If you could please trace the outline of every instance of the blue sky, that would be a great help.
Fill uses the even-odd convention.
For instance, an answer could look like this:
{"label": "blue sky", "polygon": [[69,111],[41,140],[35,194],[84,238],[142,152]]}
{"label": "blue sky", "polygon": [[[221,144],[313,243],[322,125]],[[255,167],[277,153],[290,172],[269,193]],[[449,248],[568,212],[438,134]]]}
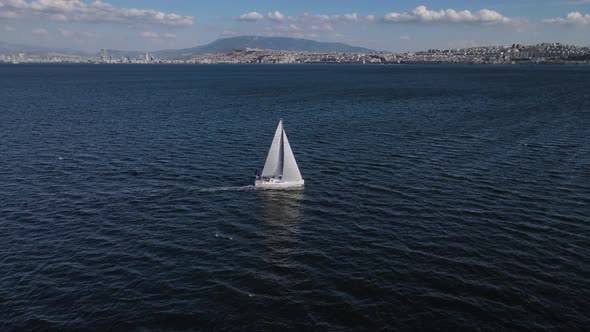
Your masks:
{"label": "blue sky", "polygon": [[204,1],[178,0],[0,0],[0,41],[8,42],[73,48],[94,51],[100,48],[130,50],[150,50],[187,47],[203,44],[222,37],[242,35],[285,36],[346,43],[380,50],[399,51],[412,51],[433,48],[451,48],[519,43],[560,42],[586,46],[590,46],[590,0],[523,0],[481,1],[449,0],[397,1],[393,0],[285,1],[262,0],[258,1],[230,0]]}

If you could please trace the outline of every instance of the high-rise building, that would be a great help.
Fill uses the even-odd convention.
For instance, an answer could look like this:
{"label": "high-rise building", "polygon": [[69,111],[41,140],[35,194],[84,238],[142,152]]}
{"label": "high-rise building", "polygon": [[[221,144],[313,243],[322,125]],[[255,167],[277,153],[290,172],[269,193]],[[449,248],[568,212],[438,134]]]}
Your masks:
{"label": "high-rise building", "polygon": [[107,49],[103,48],[101,50],[101,62],[106,62],[107,60]]}
{"label": "high-rise building", "polygon": [[146,52],[145,55],[145,61],[146,63],[150,62],[150,58],[148,52]]}

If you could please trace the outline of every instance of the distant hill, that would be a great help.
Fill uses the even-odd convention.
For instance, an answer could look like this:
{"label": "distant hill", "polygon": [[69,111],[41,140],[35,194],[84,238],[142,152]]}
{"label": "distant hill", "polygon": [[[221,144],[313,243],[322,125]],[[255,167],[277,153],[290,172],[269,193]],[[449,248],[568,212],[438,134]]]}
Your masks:
{"label": "distant hill", "polygon": [[365,53],[374,52],[373,50],[361,47],[351,46],[343,43],[321,42],[305,39],[282,37],[243,36],[242,36],[236,37],[218,39],[208,44],[185,49],[169,50],[164,50],[152,52],[156,57],[180,57],[192,54],[217,53],[223,53],[238,49],[253,48],[277,50],[320,52],[334,52]]}
{"label": "distant hill", "polygon": [[[278,50],[320,52],[332,52],[365,53],[374,52],[373,50],[361,47],[352,46],[342,43],[324,42],[320,42],[312,40],[283,37],[240,36],[236,37],[218,39],[208,44],[182,49],[174,49],[154,51],[150,51],[149,54],[157,58],[177,58],[189,56],[193,54],[222,53],[229,52],[238,49],[252,48]],[[78,55],[85,57],[98,57],[100,49],[94,53],[90,53],[76,50],[59,48],[41,47],[0,42],[0,53],[17,53],[23,51],[31,55],[46,56],[50,54]],[[119,58],[123,56],[136,57],[145,54],[145,51],[130,51],[108,50],[109,55],[115,58]]]}
{"label": "distant hill", "polygon": [[13,54],[21,52],[25,52],[29,55],[45,56],[58,54],[62,55],[79,56],[93,56],[97,54],[95,54],[82,51],[64,48],[60,48],[37,46],[18,44],[12,43],[0,42],[0,53],[11,53]]}

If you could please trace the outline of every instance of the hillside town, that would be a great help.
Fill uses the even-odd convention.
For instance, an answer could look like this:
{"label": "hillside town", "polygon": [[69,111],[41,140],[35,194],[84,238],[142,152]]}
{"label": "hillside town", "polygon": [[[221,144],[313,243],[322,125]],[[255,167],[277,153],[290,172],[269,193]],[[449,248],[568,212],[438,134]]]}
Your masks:
{"label": "hillside town", "polygon": [[467,64],[484,64],[569,63],[590,64],[590,47],[581,47],[557,43],[544,43],[535,45],[526,45],[516,44],[505,46],[494,46],[448,49],[444,50],[434,49],[418,52],[381,52],[361,53],[317,52],[274,50],[252,48],[238,49],[228,52],[213,54],[193,54],[176,57],[160,58],[149,53],[143,53],[133,56],[113,56],[107,49],[103,49],[94,56],[85,56],[54,53],[45,56],[30,54],[24,51],[16,53],[0,53],[0,62],[9,63],[95,63],[118,64],[134,63],[139,64],[153,63],[172,64],[242,64],[267,63],[290,64],[300,63],[369,64],[409,64],[432,63]]}

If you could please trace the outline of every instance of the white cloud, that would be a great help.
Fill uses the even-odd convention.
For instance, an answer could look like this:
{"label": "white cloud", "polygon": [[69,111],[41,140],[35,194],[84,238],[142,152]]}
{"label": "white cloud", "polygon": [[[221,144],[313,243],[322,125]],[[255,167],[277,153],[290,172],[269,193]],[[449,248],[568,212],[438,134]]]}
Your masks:
{"label": "white cloud", "polygon": [[158,41],[162,39],[172,39],[176,38],[176,34],[169,33],[159,34],[155,32],[146,31],[139,33],[140,37],[151,40]]}
{"label": "white cloud", "polygon": [[330,15],[322,14],[305,13],[301,16],[289,16],[289,20],[298,22],[303,23],[309,23],[307,22],[315,23],[322,22],[337,23],[342,22],[355,23],[365,21],[370,21],[374,20],[374,15],[370,15],[364,16],[357,13],[339,14]]}
{"label": "white cloud", "polygon": [[48,34],[47,30],[42,28],[32,29],[32,34],[35,35],[39,36],[46,35]]}
{"label": "white cloud", "polygon": [[473,23],[484,24],[507,23],[511,22],[510,18],[506,17],[495,11],[486,9],[482,9],[476,12],[472,12],[468,10],[457,11],[453,9],[439,10],[440,11],[430,10],[425,6],[419,6],[411,11],[399,13],[395,12],[390,12],[383,17],[383,21],[387,23],[409,23],[413,22],[424,23]]}
{"label": "white cloud", "polygon": [[159,35],[158,34],[154,32],[150,32],[146,31],[147,32],[141,32],[140,35],[142,38],[153,39],[159,39]]}
{"label": "white cloud", "polygon": [[[374,15],[365,16],[355,13],[329,15],[323,14],[305,13],[299,16],[287,16],[277,11],[268,13],[265,17],[260,17],[253,15],[251,20],[260,20],[264,19],[279,22],[285,22],[285,24],[275,24],[271,26],[266,26],[263,35],[268,36],[287,36],[297,38],[317,38],[328,33],[333,34],[336,24],[370,22],[375,19]],[[240,17],[244,20],[246,13]]]}
{"label": "white cloud", "polygon": [[329,15],[319,14],[315,14],[305,13],[301,16],[290,16],[289,19],[290,21],[303,22],[326,22],[330,21],[330,17]]}
{"label": "white cloud", "polygon": [[408,41],[411,40],[411,37],[406,35],[402,35],[404,36],[400,36],[399,39],[402,40]]}
{"label": "white cloud", "polygon": [[16,29],[14,27],[10,26],[4,26],[3,29],[3,31],[9,32],[16,31]]}
{"label": "white cloud", "polygon": [[341,14],[333,15],[330,17],[331,21],[336,21],[353,22],[357,22],[361,20],[362,18],[361,16],[356,13],[351,13],[353,14]]}
{"label": "white cloud", "polygon": [[288,32],[292,32],[301,31],[302,29],[295,24],[288,24],[290,25],[282,26],[278,26],[274,29],[278,31]]}
{"label": "white cloud", "polygon": [[543,21],[547,23],[548,23],[568,25],[590,25],[590,14],[582,14],[579,12],[569,12],[565,17],[559,18],[547,19]]}
{"label": "white cloud", "polygon": [[0,8],[4,7],[7,8],[11,8],[20,9],[28,7],[28,4],[23,0],[4,0],[0,1]]}
{"label": "white cloud", "polygon": [[9,18],[14,18],[30,16],[45,17],[57,21],[70,21],[88,23],[114,23],[132,25],[139,25],[189,26],[193,24],[193,17],[178,15],[174,13],[164,13],[156,10],[117,7],[100,0],[96,0],[91,3],[87,3],[81,0],[33,0],[28,2],[24,0],[0,0],[0,8],[7,10],[0,12],[0,17]]}
{"label": "white cloud", "polygon": [[267,14],[267,18],[274,21],[279,22],[283,21],[285,18],[285,16],[283,14],[278,11],[273,11],[275,12],[270,12]]}
{"label": "white cloud", "polygon": [[371,21],[375,20],[375,15],[370,15],[364,16],[357,13],[351,13],[330,15],[322,14],[305,13],[300,16],[286,16],[282,13],[278,11],[268,12],[266,16],[254,11],[252,12],[244,13],[238,17],[238,20],[245,21],[257,21],[265,19],[277,22],[282,22],[286,20],[296,23],[307,23],[316,24],[326,22],[326,23],[349,22],[351,23],[365,21]]}
{"label": "white cloud", "polygon": [[328,23],[324,23],[320,25],[312,25],[310,28],[311,30],[316,31],[333,31],[334,29],[332,25]]}
{"label": "white cloud", "polygon": [[264,16],[257,12],[248,12],[250,13],[246,13],[239,16],[238,20],[245,21],[256,21],[260,20],[264,18]]}

